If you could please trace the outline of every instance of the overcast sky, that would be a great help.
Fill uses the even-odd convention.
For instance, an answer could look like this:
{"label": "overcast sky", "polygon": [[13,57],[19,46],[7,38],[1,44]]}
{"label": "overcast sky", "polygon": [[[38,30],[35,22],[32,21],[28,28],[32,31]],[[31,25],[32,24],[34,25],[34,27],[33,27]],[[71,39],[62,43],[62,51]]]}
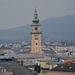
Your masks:
{"label": "overcast sky", "polygon": [[41,21],[45,19],[55,17],[53,18],[63,16],[71,14],[75,15],[75,0],[35,0],[37,1],[33,0],[0,0],[0,30],[5,29],[16,27],[21,26],[28,24],[31,24],[32,22],[32,20],[34,16],[33,17],[35,6],[35,2],[36,2],[38,14],[39,14],[39,18]]}

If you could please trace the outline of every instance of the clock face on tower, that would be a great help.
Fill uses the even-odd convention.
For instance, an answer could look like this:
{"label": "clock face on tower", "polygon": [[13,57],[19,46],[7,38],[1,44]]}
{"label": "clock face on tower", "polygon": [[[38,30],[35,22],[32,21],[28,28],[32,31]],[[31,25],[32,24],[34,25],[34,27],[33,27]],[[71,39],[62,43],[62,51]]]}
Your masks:
{"label": "clock face on tower", "polygon": [[37,32],[38,28],[38,27],[34,27],[34,28]]}

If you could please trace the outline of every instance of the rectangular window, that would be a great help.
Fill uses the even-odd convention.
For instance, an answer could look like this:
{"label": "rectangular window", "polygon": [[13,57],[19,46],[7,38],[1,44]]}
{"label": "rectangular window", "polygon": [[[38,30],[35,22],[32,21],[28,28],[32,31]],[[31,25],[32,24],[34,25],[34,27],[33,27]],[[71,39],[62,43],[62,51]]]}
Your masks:
{"label": "rectangular window", "polygon": [[36,44],[37,46],[37,43]]}
{"label": "rectangular window", "polygon": [[38,39],[38,35],[35,35],[35,39],[37,40]]}

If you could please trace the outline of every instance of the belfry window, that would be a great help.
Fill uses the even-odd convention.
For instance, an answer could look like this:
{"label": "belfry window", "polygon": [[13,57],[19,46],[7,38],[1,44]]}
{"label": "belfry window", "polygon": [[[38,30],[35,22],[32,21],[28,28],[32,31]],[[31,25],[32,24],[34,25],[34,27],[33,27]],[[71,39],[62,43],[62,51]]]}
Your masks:
{"label": "belfry window", "polygon": [[38,35],[35,35],[35,39],[38,39]]}

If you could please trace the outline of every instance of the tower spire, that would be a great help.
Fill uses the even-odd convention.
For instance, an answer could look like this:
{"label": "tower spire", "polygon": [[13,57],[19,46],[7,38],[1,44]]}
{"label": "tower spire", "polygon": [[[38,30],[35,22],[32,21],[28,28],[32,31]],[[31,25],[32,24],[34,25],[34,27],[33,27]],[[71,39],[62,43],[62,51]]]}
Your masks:
{"label": "tower spire", "polygon": [[31,25],[40,25],[39,22],[38,16],[37,12],[36,5],[35,6],[34,17],[32,21],[34,23]]}
{"label": "tower spire", "polygon": [[35,1],[35,11],[36,9],[36,0]]}
{"label": "tower spire", "polygon": [[35,3],[35,7],[36,9],[36,5]]}
{"label": "tower spire", "polygon": [[36,6],[35,4],[35,10],[34,15],[37,15],[37,11]]}

